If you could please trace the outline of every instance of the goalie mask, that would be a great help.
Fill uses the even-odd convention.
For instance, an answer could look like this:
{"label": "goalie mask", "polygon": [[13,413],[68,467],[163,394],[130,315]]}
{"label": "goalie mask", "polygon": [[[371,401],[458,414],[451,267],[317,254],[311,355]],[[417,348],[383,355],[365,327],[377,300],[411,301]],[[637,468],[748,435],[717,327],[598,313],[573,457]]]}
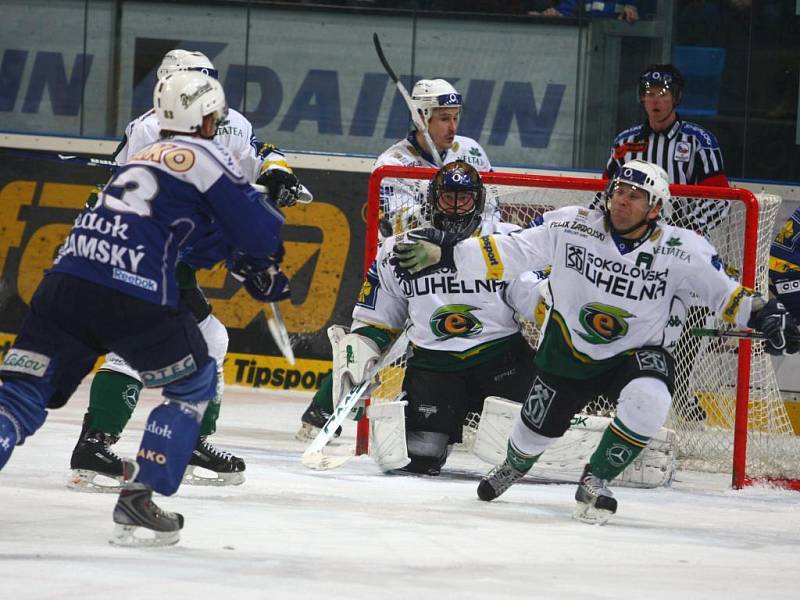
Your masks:
{"label": "goalie mask", "polygon": [[624,164],[616,175],[610,182],[606,191],[605,203],[607,212],[610,199],[619,185],[624,184],[643,191],[647,194],[648,207],[652,208],[661,203],[661,212],[659,216],[664,217],[669,216],[671,195],[669,188],[669,178],[667,173],[661,166],[639,159],[635,159]]}
{"label": "goalie mask", "polygon": [[645,94],[649,92],[654,93],[662,93],[670,90],[676,107],[680,102],[684,85],[684,80],[680,71],[674,66],[670,64],[655,64],[649,66],[641,75],[639,79],[638,94],[638,100],[641,102]]}
{"label": "goalie mask", "polygon": [[184,133],[196,133],[200,131],[205,115],[214,114],[217,124],[227,116],[227,107],[223,88],[217,80],[203,73],[188,71],[179,71],[159,80],[154,91],[153,104],[162,130]]}
{"label": "goalie mask", "polygon": [[433,112],[436,108],[462,108],[462,97],[451,84],[442,79],[422,79],[417,82],[412,89],[411,98],[417,110],[421,112],[426,123],[431,119]]}
{"label": "goalie mask", "polygon": [[175,49],[168,52],[164,57],[157,71],[157,79],[162,79],[168,75],[180,71],[196,71],[208,75],[214,79],[218,79],[218,72],[207,56],[200,52],[180,49]]}
{"label": "goalie mask", "polygon": [[429,185],[426,209],[429,214],[427,216],[436,229],[458,234],[464,238],[469,237],[480,224],[485,202],[486,193],[478,171],[466,162],[456,161],[447,164],[438,171]]}

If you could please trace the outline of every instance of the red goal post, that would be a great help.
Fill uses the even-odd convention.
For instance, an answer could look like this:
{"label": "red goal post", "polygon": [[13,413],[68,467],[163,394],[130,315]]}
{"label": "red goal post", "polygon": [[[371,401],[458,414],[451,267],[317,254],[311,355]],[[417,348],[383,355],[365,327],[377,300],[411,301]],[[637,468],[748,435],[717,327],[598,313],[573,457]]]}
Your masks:
{"label": "red goal post", "polygon": [[[771,195],[766,201],[746,189],[680,185],[670,185],[673,196],[688,200],[732,201],[730,213],[738,215],[735,223],[726,224],[726,242],[731,244],[733,260],[742,284],[766,294],[766,274],[769,243],[780,199]],[[698,466],[690,461],[691,468],[732,471],[732,487],[737,488],[766,480],[800,489],[800,476],[786,475],[782,467],[772,468],[772,458],[760,459],[756,468],[748,464],[748,431],[753,434],[753,422],[748,425],[749,409],[752,405],[754,344],[748,339],[740,339],[735,342],[717,340],[697,354],[697,359],[710,357],[712,364],[709,372],[725,370],[717,367],[727,361],[720,359],[714,364],[714,355],[736,356],[735,378],[735,413],[729,419],[732,441],[728,467],[717,459],[709,462],[717,466]],[[481,174],[484,183],[505,210],[505,198],[515,198],[507,204],[515,213],[520,203],[519,197],[533,196],[531,205],[551,207],[572,204],[587,205],[586,199],[605,189],[607,180],[589,178],[522,174],[498,171]],[[421,193],[436,172],[433,168],[383,166],[373,172],[369,181],[366,217],[365,273],[377,254],[381,183],[388,178],[415,182]],[[693,393],[695,400],[706,404],[723,403],[715,383],[707,383],[698,390],[690,389],[687,394]],[[356,454],[365,454],[368,449],[368,422],[362,418],[357,431]],[[770,411],[774,410],[776,392],[780,401],[773,373],[765,375],[768,384],[756,383],[758,390],[775,387],[770,393]],[[728,451],[726,443],[715,441],[713,451],[703,441],[701,453],[715,454],[719,444],[723,462]],[[680,425],[677,435],[687,437],[721,437],[716,430],[709,436],[690,427],[687,434]],[[771,372],[768,359],[762,360],[761,344],[756,344],[759,361],[763,363],[761,370]],[[775,435],[788,435],[784,418]],[[557,195],[564,197],[563,201],[550,202]],[[725,409],[720,409],[720,419],[724,420]],[[723,259],[732,259],[721,252]]]}

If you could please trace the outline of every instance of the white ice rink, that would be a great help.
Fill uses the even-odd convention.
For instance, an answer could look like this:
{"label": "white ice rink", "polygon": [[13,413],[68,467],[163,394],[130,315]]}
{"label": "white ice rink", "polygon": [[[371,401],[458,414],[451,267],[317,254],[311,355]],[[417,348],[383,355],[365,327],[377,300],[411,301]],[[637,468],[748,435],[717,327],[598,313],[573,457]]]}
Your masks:
{"label": "white ice rink", "polygon": [[[332,472],[312,472],[299,463],[303,445],[292,438],[309,397],[228,388],[215,442],[247,460],[246,484],[224,488],[182,486],[176,496],[157,499],[162,507],[184,513],[186,523],[178,546],[152,549],[121,549],[108,545],[115,494],[81,494],[65,489],[70,456],[88,400],[84,385],[64,409],[53,411],[44,427],[15,453],[0,477],[0,596],[4,599],[181,599],[362,599],[649,598],[799,598],[800,530],[800,493],[767,489],[728,490],[726,477],[682,474],[669,490],[618,489],[619,513],[603,528],[571,521],[574,485],[518,484],[493,503],[482,503],[476,497],[477,477],[491,467],[461,453],[452,456],[441,479],[383,475],[363,456]],[[134,454],[146,415],[158,397],[147,392],[117,450],[121,453]],[[349,422],[338,451],[351,446],[354,424]]]}

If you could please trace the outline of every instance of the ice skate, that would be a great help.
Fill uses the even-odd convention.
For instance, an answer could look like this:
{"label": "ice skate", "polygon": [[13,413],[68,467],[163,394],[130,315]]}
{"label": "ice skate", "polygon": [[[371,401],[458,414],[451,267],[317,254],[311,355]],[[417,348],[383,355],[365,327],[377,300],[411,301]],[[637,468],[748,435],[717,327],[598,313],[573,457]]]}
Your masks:
{"label": "ice skate", "polygon": [[607,486],[607,481],[599,478],[591,473],[590,466],[588,463],[584,469],[575,497],[577,504],[573,515],[575,519],[586,523],[603,525],[617,511],[617,502],[612,493]]}
{"label": "ice skate", "polygon": [[497,466],[481,479],[478,488],[478,497],[484,501],[490,501],[498,497],[525,475],[526,471],[521,471],[513,467],[508,461],[505,461]]}
{"label": "ice skate", "polygon": [[[331,415],[312,402],[301,417],[301,427],[295,435],[295,439],[302,442],[308,442],[314,440]],[[342,427],[338,427],[334,437],[339,437],[342,431]]]}
{"label": "ice skate", "polygon": [[216,486],[239,485],[245,482],[244,474],[245,468],[244,460],[218,448],[211,444],[205,436],[201,436],[198,440],[197,446],[193,451],[189,464],[184,475],[183,483],[194,485],[211,485]]}
{"label": "ice skate", "polygon": [[183,528],[184,520],[181,514],[164,511],[152,501],[153,490],[146,485],[135,481],[139,468],[135,461],[125,459],[123,463],[124,475],[124,483],[113,513],[113,519],[116,525],[109,543],[119,546],[147,547],[173,545],[179,541],[179,531]]}
{"label": "ice skate", "polygon": [[87,413],[84,418],[83,427],[78,441],[73,451],[70,462],[70,466],[73,470],[67,483],[67,487],[76,491],[91,492],[120,492],[123,473],[123,465],[122,460],[110,447],[120,438],[116,436],[104,433],[98,430],[90,430],[89,425],[90,417]]}

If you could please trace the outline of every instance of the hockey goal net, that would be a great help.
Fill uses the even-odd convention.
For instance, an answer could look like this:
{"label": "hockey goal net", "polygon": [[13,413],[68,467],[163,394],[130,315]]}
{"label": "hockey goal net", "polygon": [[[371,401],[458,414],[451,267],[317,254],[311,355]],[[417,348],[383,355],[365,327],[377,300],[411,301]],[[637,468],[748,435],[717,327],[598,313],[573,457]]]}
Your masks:
{"label": "hockey goal net", "polygon": [[[764,351],[762,342],[744,339],[690,336],[691,328],[724,329],[723,322],[704,306],[690,306],[674,355],[676,359],[676,389],[667,426],[678,435],[678,469],[731,473],[735,489],[764,480],[800,489],[800,438],[794,432],[779,390],[770,358]],[[767,295],[768,257],[780,197],[764,194],[756,196],[744,189],[672,185],[674,209],[669,222],[701,232],[714,244],[730,275],[748,287]],[[487,205],[495,202],[502,220],[526,227],[545,211],[569,205],[589,206],[605,188],[605,182],[598,179],[531,175],[505,172],[482,173],[487,189]],[[369,188],[365,269],[377,253],[379,219],[387,219],[393,224],[395,236],[408,226],[420,226],[418,209],[394,203],[390,210],[380,206],[380,186],[398,187],[411,186],[421,202],[435,170],[401,167],[383,167],[372,173]],[[373,393],[371,403],[384,402],[398,398],[405,369],[402,362],[380,372],[380,385]],[[368,426],[365,420],[359,423],[356,454],[367,452]],[[602,397],[589,406],[594,413],[613,414],[614,404]],[[540,330],[534,321],[523,322],[525,336],[535,348]]]}

